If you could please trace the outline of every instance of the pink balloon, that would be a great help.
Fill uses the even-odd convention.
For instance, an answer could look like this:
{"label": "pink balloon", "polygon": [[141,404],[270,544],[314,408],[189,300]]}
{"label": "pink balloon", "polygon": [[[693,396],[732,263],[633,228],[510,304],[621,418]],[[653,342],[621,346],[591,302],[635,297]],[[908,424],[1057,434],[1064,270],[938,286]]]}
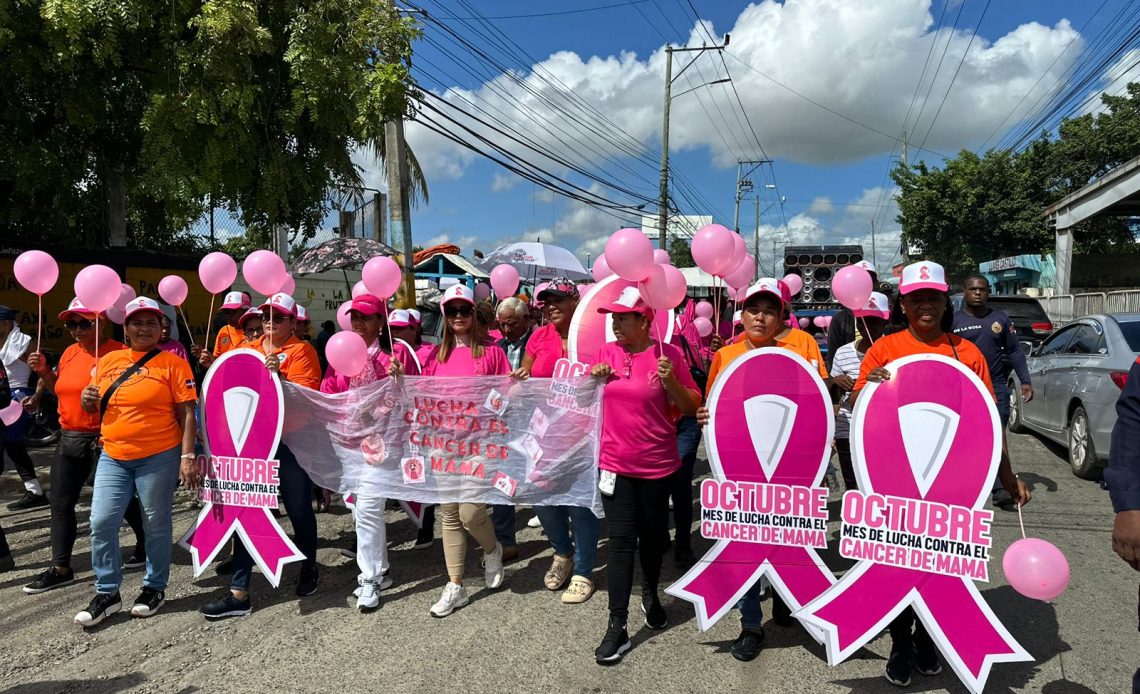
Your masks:
{"label": "pink balloon", "polygon": [[1002,559],[1002,568],[1008,582],[1019,593],[1030,598],[1045,601],[1050,601],[1059,596],[1066,588],[1070,577],[1070,567],[1064,555],[1057,547],[1046,541],[1038,538],[1023,538],[1010,545]]}
{"label": "pink balloon", "polygon": [[519,275],[517,271],[513,266],[505,264],[501,264],[494,267],[490,274],[490,284],[496,295],[500,300],[512,296],[517,292],[519,283]]}
{"label": "pink balloon", "polygon": [[789,273],[782,279],[788,287],[792,298],[799,294],[803,287],[803,280],[801,276],[793,273]]}
{"label": "pink balloon", "polygon": [[539,301],[537,297],[541,294],[543,290],[549,286],[549,282],[543,282],[538,284],[535,288],[534,294],[532,300],[533,305],[538,306],[542,306],[543,302]]}
{"label": "pink balloon", "polygon": [[117,305],[114,305],[106,310],[104,314],[107,319],[118,325],[122,325],[125,321],[125,309]]}
{"label": "pink balloon", "polygon": [[75,295],[85,307],[94,312],[103,312],[112,307],[122,291],[121,281],[117,273],[112,269],[106,266],[97,264],[83,268],[77,275],[74,281]]}
{"label": "pink balloon", "polygon": [[711,320],[714,316],[715,310],[713,306],[710,302],[702,300],[696,304],[695,311],[696,315],[707,318]]}
{"label": "pink balloon", "polygon": [[653,262],[657,265],[666,265],[671,264],[671,260],[668,251],[661,249],[654,249],[653,254]]}
{"label": "pink balloon", "polygon": [[200,262],[198,272],[201,283],[210,294],[217,294],[223,292],[233,284],[237,276],[237,264],[231,256],[222,252],[213,252],[206,255]]}
{"label": "pink balloon", "polygon": [[605,248],[606,262],[615,273],[627,281],[640,282],[646,278],[654,264],[652,243],[639,229],[623,228],[614,233],[607,242]]}
{"label": "pink balloon", "polygon": [[37,250],[30,250],[22,253],[15,259],[13,269],[17,280],[24,289],[40,296],[44,295],[54,287],[58,279],[59,272],[57,263],[52,256],[45,252]]}
{"label": "pink balloon", "polygon": [[278,255],[267,250],[257,250],[248,255],[242,265],[242,274],[247,283],[257,292],[267,296],[271,296],[279,291],[284,283],[287,273],[284,263]]}
{"label": "pink balloon", "polygon": [[8,406],[0,410],[0,420],[7,426],[12,426],[19,420],[23,411],[23,408],[19,401],[13,400]]}
{"label": "pink balloon", "polygon": [[811,322],[808,318],[799,318],[798,321],[800,328],[805,328],[809,326]]}
{"label": "pink balloon", "polygon": [[[734,232],[730,232],[733,243],[732,257],[734,260],[730,262],[729,269],[734,267],[739,268],[743,258],[748,257],[747,248],[744,240],[742,236]],[[731,273],[727,270],[722,273],[726,277]],[[731,264],[735,262],[735,267]]]}
{"label": "pink balloon", "polygon": [[837,271],[832,280],[831,287],[832,293],[841,304],[852,310],[857,310],[864,307],[873,291],[873,285],[870,275],[865,269],[855,266],[846,266]]}
{"label": "pink balloon", "polygon": [[822,329],[826,327],[826,321],[824,316],[816,316],[812,321],[815,326]]}
{"label": "pink balloon", "polygon": [[121,290],[117,300],[112,307],[112,309],[118,309],[120,313],[125,314],[125,308],[127,303],[136,298],[136,292],[129,284],[123,283],[121,285]]}
{"label": "pink balloon", "polygon": [[345,301],[338,307],[336,315],[337,317],[337,322],[340,328],[345,331],[351,331],[352,327],[349,312],[352,302],[350,301]]}
{"label": "pink balloon", "polygon": [[712,334],[713,330],[712,322],[707,317],[699,316],[693,320],[693,325],[697,330],[700,337],[707,337]]}
{"label": "pink balloon", "polygon": [[476,301],[482,301],[487,299],[490,297],[492,289],[487,283],[480,282],[475,285],[474,294]]}
{"label": "pink balloon", "polygon": [[359,374],[364,368],[367,362],[367,346],[361,336],[349,330],[336,333],[330,337],[326,344],[325,352],[328,362],[338,373],[351,377]]}
{"label": "pink balloon", "polygon": [[294,278],[290,275],[286,275],[285,279],[278,291],[286,294],[290,296],[293,296],[296,290],[296,283]]}
{"label": "pink balloon", "polygon": [[742,302],[746,299],[749,287],[745,285],[736,290],[735,294],[733,298],[738,302]]}
{"label": "pink balloon", "polygon": [[676,307],[684,298],[687,288],[683,274],[671,265],[656,265],[651,270],[650,274],[638,287],[641,298],[652,308],[656,310],[666,311]]}
{"label": "pink balloon", "polygon": [[393,296],[402,282],[402,273],[400,267],[391,257],[377,256],[366,262],[362,271],[363,282],[371,294],[385,300]]}
{"label": "pink balloon", "polygon": [[591,273],[595,281],[596,282],[600,282],[607,277],[613,274],[613,270],[609,267],[608,263],[603,252],[596,260],[595,260],[591,269]]}
{"label": "pink balloon", "polygon": [[368,294],[369,292],[363,281],[358,281],[354,286],[351,293],[352,298],[355,298],[360,295],[364,294]]}
{"label": "pink balloon", "polygon": [[737,267],[733,269],[731,274],[723,276],[725,280],[731,287],[743,288],[749,286],[752,282],[755,276],[755,264],[752,256],[744,255]]}
{"label": "pink balloon", "polygon": [[158,292],[161,299],[168,304],[175,306],[180,306],[186,299],[188,295],[188,286],[186,281],[181,276],[175,275],[168,275],[161,279],[158,285]]}
{"label": "pink balloon", "polygon": [[694,260],[700,268],[711,275],[722,276],[722,272],[727,269],[731,269],[733,247],[732,232],[720,225],[712,224],[703,227],[694,235],[691,247],[692,255]]}

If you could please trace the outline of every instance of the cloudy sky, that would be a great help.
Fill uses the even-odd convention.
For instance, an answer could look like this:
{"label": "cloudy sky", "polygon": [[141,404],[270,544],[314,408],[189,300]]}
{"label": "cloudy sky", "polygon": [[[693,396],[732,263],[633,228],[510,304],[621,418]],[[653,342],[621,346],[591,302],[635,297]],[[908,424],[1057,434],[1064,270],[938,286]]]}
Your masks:
{"label": "cloudy sky", "polygon": [[[430,17],[414,57],[414,74],[429,95],[422,122],[408,123],[408,140],[426,172],[432,202],[413,210],[412,222],[416,244],[456,243],[468,254],[506,241],[539,239],[568,247],[586,261],[599,253],[608,234],[623,226],[639,226],[638,204],[652,213],[657,195],[666,46],[699,46],[732,34],[726,52],[674,54],[673,75],[699,55],[673,82],[669,151],[676,203],[685,214],[708,215],[732,227],[738,159],[771,159],[750,175],[755,188],[741,200],[739,229],[750,239],[759,224],[761,265],[770,269],[773,243],[863,243],[869,255],[874,222],[878,265],[885,269],[897,261],[898,231],[887,170],[901,155],[904,130],[909,159],[938,164],[944,155],[996,146],[1041,102],[1062,87],[1091,41],[1130,0],[1106,0],[1105,5],[1047,0],[792,0],[751,4],[729,0],[551,0],[547,2],[423,0]],[[432,131],[433,122],[476,144],[482,137],[498,146],[498,158],[532,165],[587,198],[610,205],[610,213],[554,193]],[[1107,69],[1095,89],[1122,90],[1135,55]],[[369,184],[384,188],[378,163],[359,157]]]}

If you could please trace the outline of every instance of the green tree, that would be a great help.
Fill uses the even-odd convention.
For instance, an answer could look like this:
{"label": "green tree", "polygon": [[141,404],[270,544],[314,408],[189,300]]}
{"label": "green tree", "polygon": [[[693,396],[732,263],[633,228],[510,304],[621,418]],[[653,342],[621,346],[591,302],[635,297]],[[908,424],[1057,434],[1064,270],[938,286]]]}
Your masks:
{"label": "green tree", "polygon": [[695,263],[692,256],[690,243],[685,240],[674,236],[670,241],[669,249],[668,250],[671,264],[677,268],[694,267]]}

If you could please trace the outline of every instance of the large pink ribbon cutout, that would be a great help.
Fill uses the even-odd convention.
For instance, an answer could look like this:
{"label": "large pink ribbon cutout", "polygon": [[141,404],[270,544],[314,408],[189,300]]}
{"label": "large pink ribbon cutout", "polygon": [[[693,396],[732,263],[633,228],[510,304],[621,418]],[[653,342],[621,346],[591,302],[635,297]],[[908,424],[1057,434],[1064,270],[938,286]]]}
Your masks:
{"label": "large pink ribbon cutout", "polygon": [[[981,380],[960,362],[936,355],[913,355],[890,363],[891,380],[867,386],[859,397],[852,417],[851,450],[860,492],[931,501],[974,509],[983,507],[1000,460],[1001,436],[994,400]],[[905,607],[912,606],[955,673],[972,692],[981,692],[993,663],[1029,661],[1033,659],[1011,636],[981,596],[971,579],[861,561],[837,583],[796,615],[825,631],[829,665],[837,665],[877,636]],[[909,431],[906,436],[941,440],[930,461],[911,461],[902,427],[922,427],[922,419],[908,418],[915,406],[926,414],[927,430]],[[924,495],[920,485],[929,487]]]}
{"label": "large pink ribbon cutout", "polygon": [[[826,388],[815,367],[793,352],[780,348],[760,348],[734,361],[720,374],[708,398],[710,420],[705,433],[710,464],[714,479],[818,487],[826,470],[834,428],[834,416]],[[793,611],[805,605],[829,588],[836,581],[814,548],[721,540],[691,569],[665,592],[694,603],[699,630],[705,631],[731,609],[753,583],[764,575]],[[778,415],[782,405],[785,414],[781,426],[763,426],[753,419],[758,415]],[[804,625],[816,641],[822,640],[822,631]],[[759,430],[774,433],[772,441],[759,440]],[[775,403],[775,410],[754,405]]]}
{"label": "large pink ribbon cutout", "polygon": [[[274,458],[281,437],[284,402],[280,382],[264,367],[264,356],[252,350],[241,349],[228,351],[214,363],[203,384],[201,404],[201,420],[206,434],[208,455],[260,459],[276,465]],[[195,576],[200,575],[235,532],[273,587],[279,586],[284,565],[305,558],[277,522],[269,508],[238,506],[221,503],[206,502],[195,524],[179,542],[191,552]]]}

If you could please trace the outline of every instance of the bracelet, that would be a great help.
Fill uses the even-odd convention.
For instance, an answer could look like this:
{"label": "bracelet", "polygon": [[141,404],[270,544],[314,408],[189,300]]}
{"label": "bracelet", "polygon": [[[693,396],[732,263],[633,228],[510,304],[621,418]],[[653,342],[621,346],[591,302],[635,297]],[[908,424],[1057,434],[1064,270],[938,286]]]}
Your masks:
{"label": "bracelet", "polygon": [[187,454],[183,454],[179,457],[183,460],[194,460],[196,457],[196,455],[192,453],[185,453]]}

